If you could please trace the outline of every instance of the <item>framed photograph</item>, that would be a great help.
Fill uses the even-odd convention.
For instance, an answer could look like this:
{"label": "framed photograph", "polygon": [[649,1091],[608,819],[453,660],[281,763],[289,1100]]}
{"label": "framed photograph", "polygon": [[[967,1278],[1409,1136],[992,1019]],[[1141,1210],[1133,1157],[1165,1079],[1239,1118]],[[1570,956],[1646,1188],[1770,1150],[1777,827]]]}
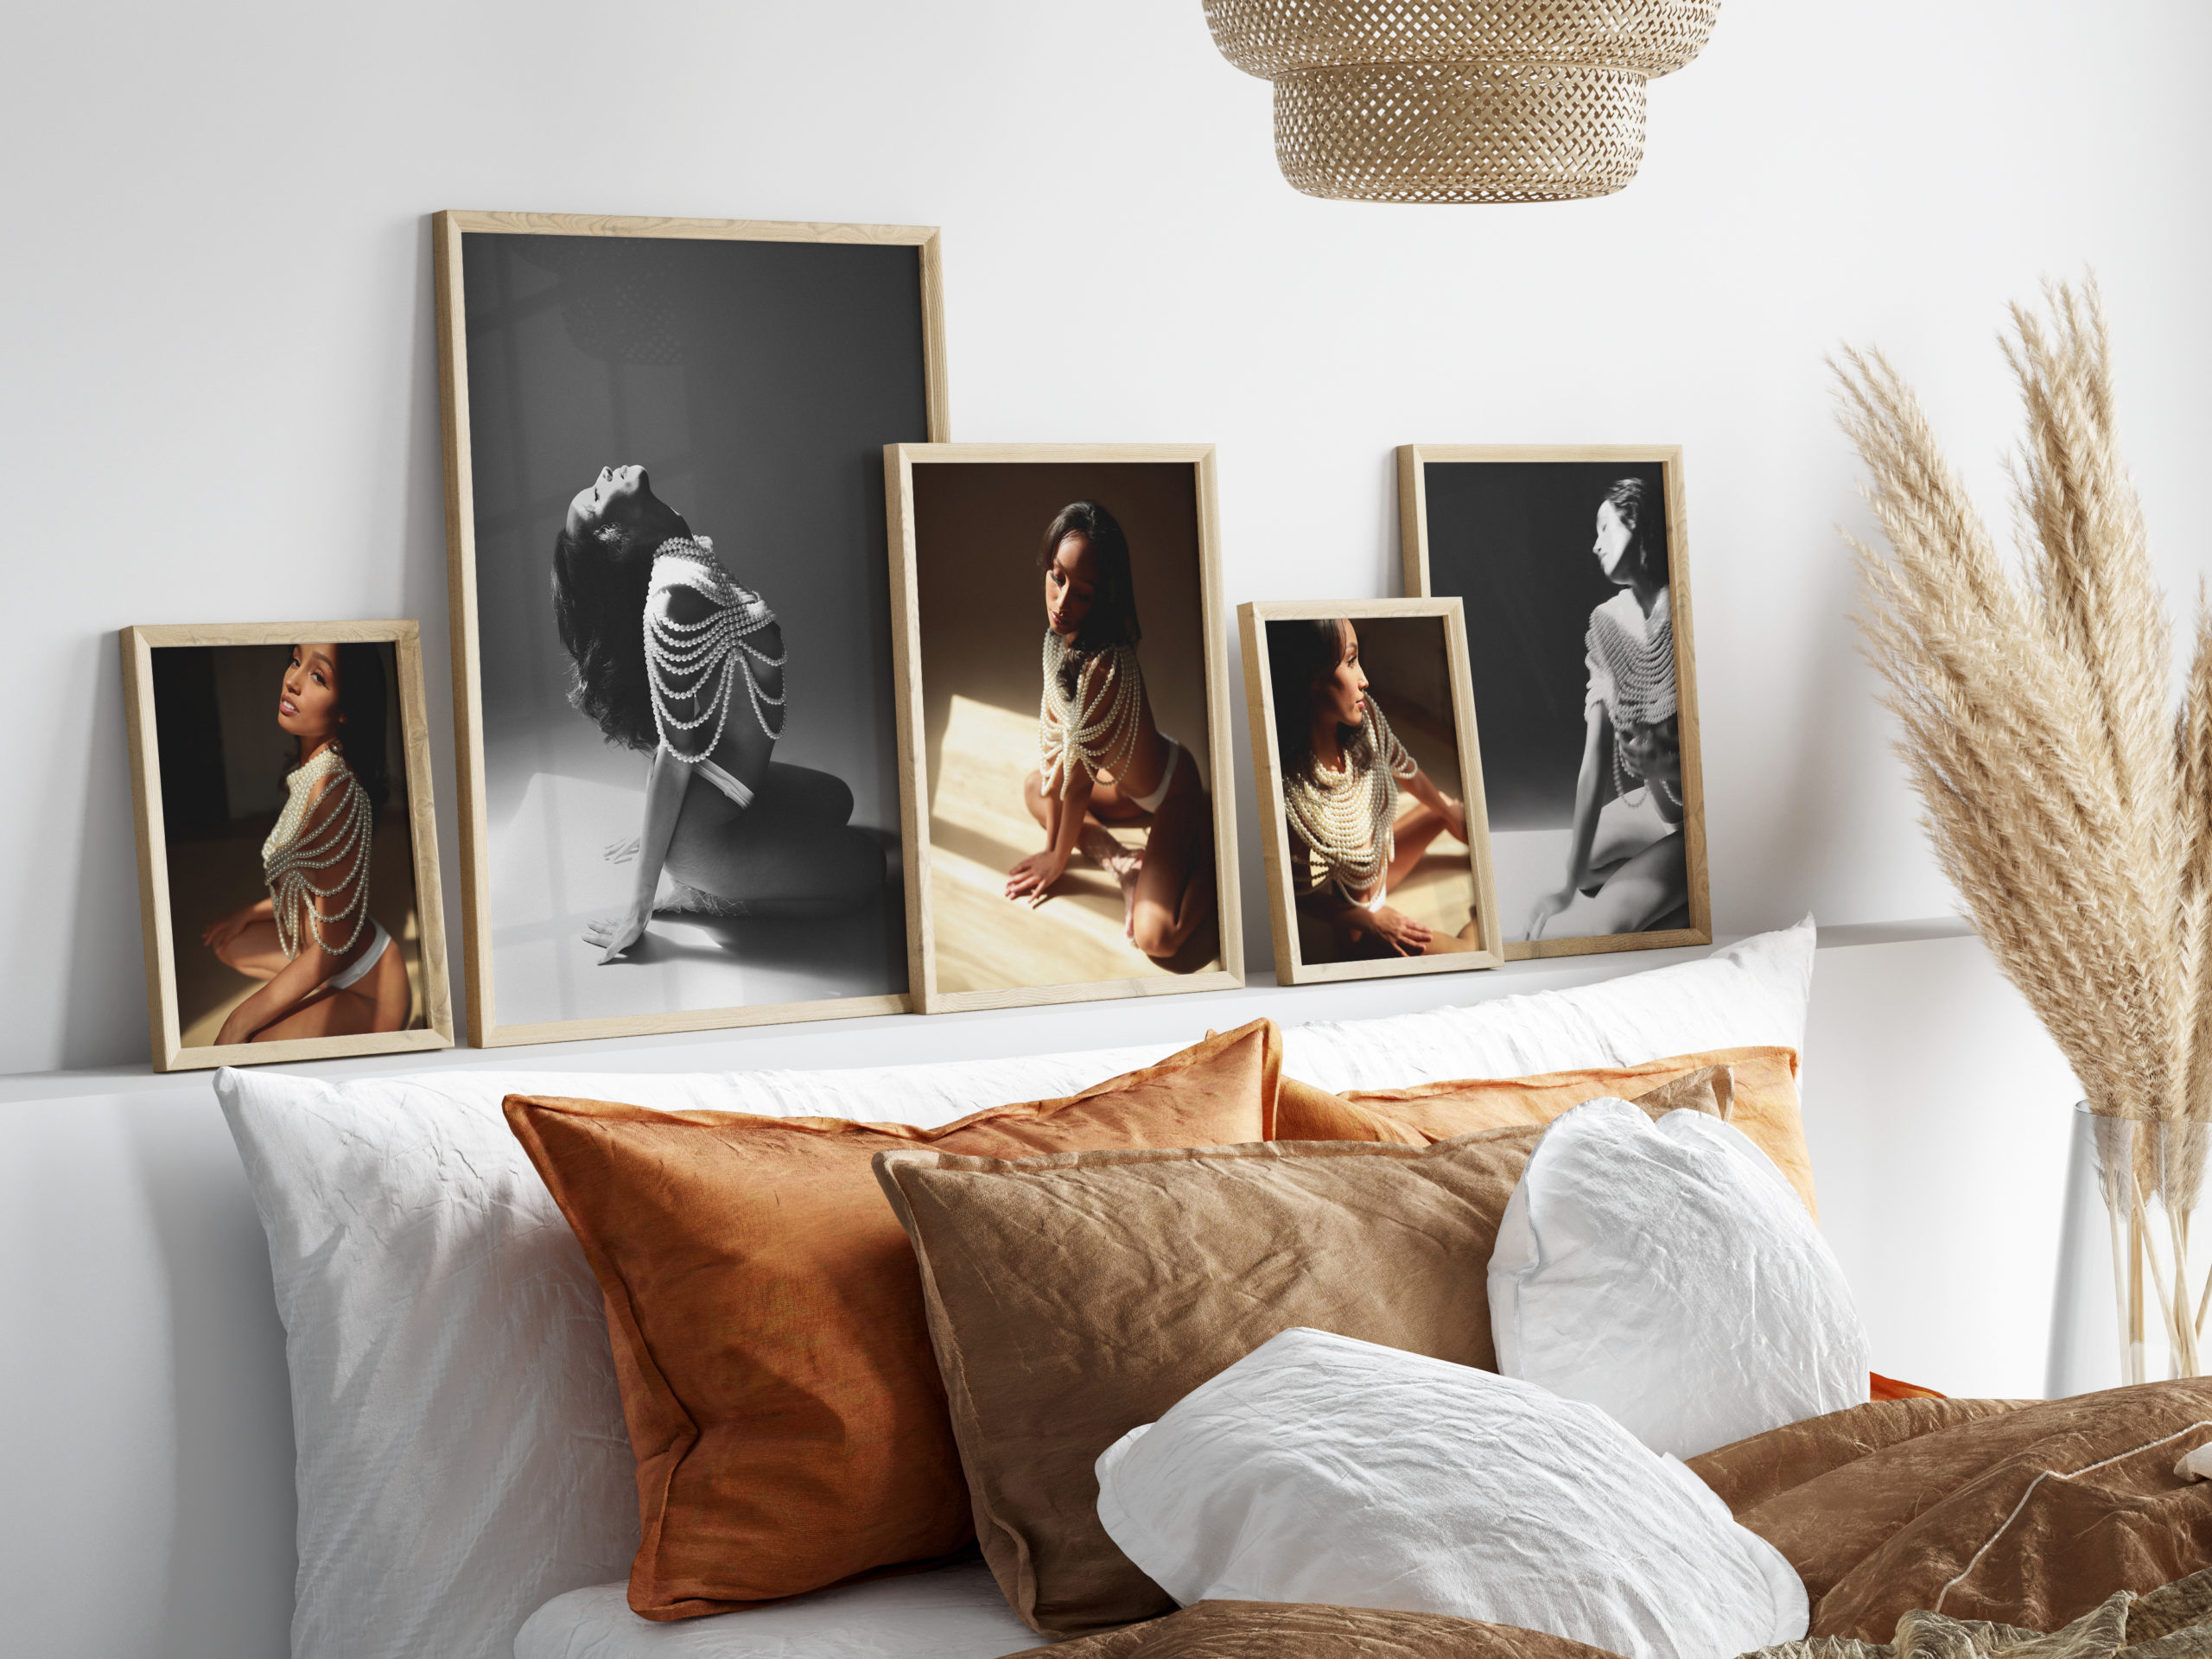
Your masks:
{"label": "framed photograph", "polygon": [[912,983],[924,1012],[1224,988],[1243,983],[1226,682],[1212,447],[905,445],[884,451],[891,528],[905,835],[916,856],[906,901]]}
{"label": "framed photograph", "polygon": [[417,624],[387,621],[126,627],[121,635],[144,936],[152,1065],[159,1071],[445,1048],[454,1042]]}
{"label": "framed photograph", "polygon": [[1399,448],[1402,551],[1408,593],[1464,600],[1497,880],[1511,959],[1711,943],[1681,450],[1678,447],[1491,448],[1418,445]]}
{"label": "framed photograph", "polygon": [[1410,600],[1247,602],[1238,611],[1278,982],[1297,983],[1493,968],[1505,960],[1486,827],[1483,771],[1470,690],[1468,653],[1459,601]]}
{"label": "framed photograph", "polygon": [[885,443],[948,436],[938,232],[931,228],[446,212],[435,219],[470,1035],[488,1046],[884,1014],[911,1007],[881,454]]}

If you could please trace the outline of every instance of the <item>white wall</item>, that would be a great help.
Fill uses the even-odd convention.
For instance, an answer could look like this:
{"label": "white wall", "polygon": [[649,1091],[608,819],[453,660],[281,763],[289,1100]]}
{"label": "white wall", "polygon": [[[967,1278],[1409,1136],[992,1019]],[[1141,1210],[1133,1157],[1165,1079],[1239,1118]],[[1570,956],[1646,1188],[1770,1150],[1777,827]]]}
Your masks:
{"label": "white wall", "polygon": [[[0,1630],[41,1654],[278,1654],[289,1578],[289,1424],[264,1257],[205,1085],[134,1081],[146,1044],[115,628],[133,622],[404,615],[424,621],[436,732],[446,727],[444,570],[427,215],[441,206],[934,223],[946,229],[954,429],[968,440],[1208,440],[1220,444],[1227,588],[1232,600],[1394,591],[1392,446],[1402,441],[1684,442],[1717,927],[1731,935],[1796,919],[1872,926],[1821,952],[1808,1105],[1827,1229],[1860,1291],[1883,1369],[1961,1392],[2037,1392],[2070,1080],[1974,941],[1878,929],[1947,910],[1847,624],[1851,579],[1833,525],[1863,523],[1821,367],[1839,340],[1882,343],[1910,375],[1994,516],[2014,414],[1993,336],[2005,301],[2094,262],[2113,308],[2125,432],[2171,591],[2211,570],[2195,497],[2208,444],[2204,61],[2212,11],[2182,0],[1874,0],[1847,9],[1733,1],[1700,62],[1655,88],[1645,175],[1623,196],[1586,205],[1448,210],[1316,203],[1281,185],[1268,149],[1267,91],[1212,53],[1197,2],[642,0],[617,10],[563,0],[404,0],[349,9],[141,3],[11,17],[0,294],[10,649],[0,654],[10,811],[0,812],[0,1072],[122,1067],[121,1073],[16,1084],[0,1103],[0,1246],[16,1266],[0,1306]],[[1220,1011],[1332,1017],[1455,1000],[1475,988],[1431,982],[831,1027],[633,1046],[626,1064],[796,1065],[1084,1046],[1197,1030]],[[1247,772],[1242,778],[1249,955],[1263,985],[1268,951]],[[1521,968],[1490,992],[1643,964]],[[449,738],[439,738],[442,855],[455,872]]]}

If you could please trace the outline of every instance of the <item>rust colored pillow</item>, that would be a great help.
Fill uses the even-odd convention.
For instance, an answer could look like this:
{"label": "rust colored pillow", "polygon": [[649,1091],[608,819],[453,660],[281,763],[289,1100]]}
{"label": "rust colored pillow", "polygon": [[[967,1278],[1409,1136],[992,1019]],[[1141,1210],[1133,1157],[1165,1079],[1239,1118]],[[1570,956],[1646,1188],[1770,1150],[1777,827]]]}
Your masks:
{"label": "rust colored pillow", "polygon": [[[926,1326],[914,1257],[870,1167],[878,1152],[919,1147],[1003,1158],[1066,1149],[1219,1145],[1263,1141],[1272,1135],[1282,1043],[1274,1022],[1262,1020],[1071,1097],[989,1109],[938,1128],[702,1111],[668,1113],[616,1103],[510,1096],[506,1117],[575,1232],[602,1290],[636,1468],[643,1538],[630,1579],[629,1605],[647,1619],[677,1619],[730,1610],[960,1550],[972,1537],[969,1504]],[[1014,1260],[1049,1259],[1059,1240],[1022,1240]]]}
{"label": "rust colored pillow", "polygon": [[[1787,1047],[1750,1047],[1679,1056],[1624,1068],[1596,1068],[1514,1078],[1437,1082],[1403,1089],[1335,1095],[1291,1078],[1283,1079],[1277,1132],[1285,1139],[1363,1140],[1424,1146],[1484,1128],[1544,1123],[1590,1098],[1609,1095],[1657,1109],[1666,1103],[1714,1109],[1769,1154],[1817,1219],[1816,1200],[1797,1094],[1798,1058]],[[1657,1099],[1654,1092],[1673,1084],[1696,1090],[1690,1074],[1725,1066],[1730,1081],[1710,1107],[1695,1098]]]}
{"label": "rust colored pillow", "polygon": [[875,1170],[912,1239],[984,1555],[1016,1613],[1048,1637],[1076,1637],[1169,1612],[1175,1604],[1114,1545],[1096,1518],[1096,1459],[1114,1442],[1281,1331],[1300,1325],[1494,1371],[1485,1270],[1503,1211],[1541,1129],[1527,1126],[1484,1132],[1426,1149],[1367,1141],[1294,1141],[1190,1150],[1074,1153],[1012,1161],[912,1149],[879,1155]]}

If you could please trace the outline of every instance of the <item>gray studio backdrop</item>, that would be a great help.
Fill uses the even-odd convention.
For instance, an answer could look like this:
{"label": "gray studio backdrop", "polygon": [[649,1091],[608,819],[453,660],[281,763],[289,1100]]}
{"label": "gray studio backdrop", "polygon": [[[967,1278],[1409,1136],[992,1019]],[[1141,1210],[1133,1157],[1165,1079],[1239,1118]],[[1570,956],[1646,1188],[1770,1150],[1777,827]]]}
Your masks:
{"label": "gray studio backdrop", "polygon": [[[602,867],[597,846],[529,847],[531,890],[501,883],[502,835],[523,815],[559,816],[526,801],[534,778],[554,774],[642,791],[645,758],[609,747],[567,701],[572,672],[555,626],[550,596],[552,547],[569,499],[607,464],[643,463],[658,493],[707,537],[738,582],[759,590],[779,614],[787,649],[788,722],[776,759],[832,772],[852,788],[855,825],[881,836],[895,873],[899,822],[881,446],[928,437],[918,253],[912,246],[470,233],[462,238],[487,817],[493,852],[496,1017],[501,1023],[639,1012],[639,985],[601,969],[575,933],[578,917],[617,909],[626,878]],[[808,985],[715,976],[704,963],[664,998],[689,1007],[904,989],[903,932],[894,889],[887,913],[893,933],[841,967],[814,963]]]}

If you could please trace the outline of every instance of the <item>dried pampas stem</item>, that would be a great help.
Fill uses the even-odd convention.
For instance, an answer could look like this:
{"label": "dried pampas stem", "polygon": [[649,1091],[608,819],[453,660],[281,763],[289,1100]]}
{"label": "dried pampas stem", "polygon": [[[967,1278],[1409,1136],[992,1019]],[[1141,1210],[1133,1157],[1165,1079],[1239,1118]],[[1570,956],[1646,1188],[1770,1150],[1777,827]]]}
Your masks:
{"label": "dried pampas stem", "polygon": [[[2152,1274],[2174,1363],[2194,1375],[2212,1277],[2192,1300],[2189,1224],[2205,1178],[2212,1123],[2212,609],[2200,602],[2188,696],[2177,723],[2168,709],[2171,628],[2152,571],[2141,505],[2119,454],[2106,317],[2095,283],[2047,286],[2042,311],[2015,305],[2004,350],[2026,411],[2025,436],[2011,466],[2021,569],[2004,560],[1904,380],[1880,353],[1845,350],[1834,364],[1842,425],[1868,468],[1866,493],[1887,550],[1853,537],[1864,593],[1863,643],[1900,728],[1898,749],[1920,797],[1936,855],[1994,959],[2050,1030],[2100,1117],[2141,1122],[2144,1132],[2124,1136],[2099,1125],[2098,1155],[2113,1230],[2126,1355],[2143,1340],[2143,1271]],[[2148,1211],[2162,1207],[2171,1280]]]}

